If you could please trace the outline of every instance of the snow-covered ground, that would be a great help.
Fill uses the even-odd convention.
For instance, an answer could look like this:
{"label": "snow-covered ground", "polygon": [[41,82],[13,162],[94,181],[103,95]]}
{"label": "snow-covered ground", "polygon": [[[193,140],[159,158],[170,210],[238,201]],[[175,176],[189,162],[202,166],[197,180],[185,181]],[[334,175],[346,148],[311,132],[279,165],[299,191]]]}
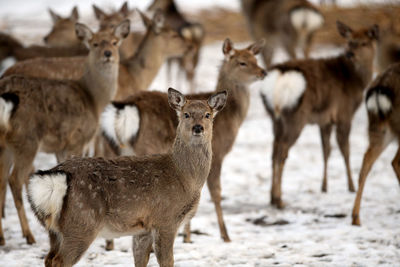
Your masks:
{"label": "snow-covered ground", "polygon": [[[184,244],[181,237],[177,237],[174,250],[176,266],[347,266],[400,266],[400,187],[390,164],[397,148],[396,144],[391,144],[378,160],[368,178],[362,201],[361,217],[362,227],[351,226],[351,211],[356,194],[348,192],[344,164],[333,135],[331,139],[333,146],[329,164],[329,193],[325,194],[320,191],[322,180],[322,154],[318,127],[307,126],[291,151],[285,168],[283,182],[283,198],[287,206],[284,210],[276,210],[269,205],[269,192],[271,181],[271,158],[273,135],[270,121],[259,98],[260,82],[251,87],[251,104],[248,116],[240,130],[233,150],[226,158],[222,169],[223,207],[225,219],[232,242],[224,243],[219,237],[219,232],[213,204],[205,187],[197,214],[192,221],[192,229],[205,234],[192,236],[193,244]],[[17,215],[10,192],[7,193],[6,217],[3,221],[6,245],[0,248],[0,266],[41,266],[49,248],[47,234],[34,216],[26,200],[25,207],[37,243],[30,247],[22,236]],[[115,239],[115,251],[104,251],[104,239],[96,240],[76,266],[132,266],[131,237]],[[203,48],[197,76],[197,87],[203,91],[214,90],[218,68],[222,59],[221,42]],[[351,137],[351,160],[353,179],[356,185],[363,155],[368,144],[366,131],[367,123],[365,107],[361,106],[354,119]],[[45,169],[56,164],[53,155],[39,154],[35,162],[36,168]],[[167,86],[164,67],[150,88],[166,91]],[[320,48],[313,56],[324,56],[338,52],[331,48]],[[153,254],[148,266],[158,266]],[[283,56],[279,54],[276,60],[283,60]],[[90,5],[85,1],[81,5]],[[5,7],[2,0],[0,6]],[[254,221],[262,222],[256,225]]]}

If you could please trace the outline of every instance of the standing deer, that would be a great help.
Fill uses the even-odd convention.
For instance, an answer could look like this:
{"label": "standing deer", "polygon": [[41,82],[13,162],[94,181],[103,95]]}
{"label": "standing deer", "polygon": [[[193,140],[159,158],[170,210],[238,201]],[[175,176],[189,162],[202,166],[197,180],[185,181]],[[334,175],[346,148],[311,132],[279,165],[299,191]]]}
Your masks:
{"label": "standing deer", "polygon": [[[378,76],[370,86],[366,96],[366,105],[368,113],[369,123],[369,146],[365,154],[359,176],[359,186],[356,197],[352,214],[352,225],[360,225],[359,213],[363,189],[366,181],[367,176],[374,163],[379,156],[391,142],[395,140],[399,141],[400,135],[400,124],[398,115],[400,111],[400,64],[396,63],[391,66],[384,72]],[[399,148],[392,162],[392,166],[400,184],[400,150]]]}
{"label": "standing deer", "polygon": [[[208,187],[216,210],[221,236],[226,243],[230,241],[223,217],[221,205],[221,183],[220,179],[222,163],[232,147],[239,129],[247,114],[250,99],[248,85],[257,80],[263,79],[266,74],[265,70],[259,67],[255,56],[260,50],[263,44],[255,43],[244,49],[234,49],[231,41],[227,38],[223,45],[223,51],[225,58],[220,69],[217,86],[213,93],[228,90],[228,97],[225,109],[219,115],[215,120],[212,145],[213,149],[213,158],[210,173],[207,180]],[[124,154],[146,155],[168,151],[172,146],[178,121],[176,115],[168,110],[167,96],[159,92],[140,92],[124,101],[115,103],[107,107],[101,118],[101,127],[104,134],[111,145],[117,153]],[[212,93],[188,95],[188,99],[207,99]],[[185,227],[185,242],[190,242],[190,224]]]}
{"label": "standing deer", "polygon": [[324,24],[324,17],[317,8],[306,0],[271,0],[267,1],[259,0],[242,0],[242,6],[243,12],[248,22],[251,34],[254,39],[258,40],[264,38],[266,41],[266,45],[262,51],[262,55],[267,68],[270,67],[274,49],[281,44],[291,59],[296,59],[296,46],[303,50],[305,58],[308,58],[314,33]]}
{"label": "standing deer", "polygon": [[154,0],[152,4],[149,6],[148,10],[154,12],[161,9],[165,14],[166,18],[166,23],[178,32],[187,42],[191,44],[191,49],[186,50],[182,57],[170,58],[168,61],[168,78],[171,79],[171,69],[173,61],[178,61],[180,69],[184,71],[190,86],[190,90],[193,94],[195,88],[194,79],[195,71],[199,58],[200,50],[205,34],[203,26],[201,24],[188,21],[179,11],[173,0]]}
{"label": "standing deer", "polygon": [[63,18],[50,9],[49,10],[53,23],[53,26],[49,34],[46,35],[43,39],[46,44],[51,47],[70,47],[79,46],[81,43],[77,37],[75,33],[75,25],[79,18],[78,10],[77,7],[73,7],[70,17]]}
{"label": "standing deer", "polygon": [[296,141],[306,124],[319,124],[323,151],[324,162],[322,191],[327,192],[327,163],[330,152],[330,138],[332,127],[336,125],[336,138],[345,163],[347,175],[349,191],[354,192],[349,159],[349,137],[352,119],[362,100],[364,89],[371,80],[375,43],[378,38],[378,26],[375,25],[368,29],[363,29],[355,31],[341,22],[336,22],[339,34],[347,40],[347,47],[345,53],[336,57],[324,59],[313,59],[288,62],[271,67],[269,76],[264,81],[262,96],[264,105],[272,120],[273,124],[274,139],[272,159],[272,173],[271,204],[283,209],[283,203],[281,199],[281,185],[283,168],[290,148]]}
{"label": "standing deer", "polygon": [[169,153],[142,157],[120,157],[113,160],[106,160],[102,158],[76,158],[67,161],[47,171],[40,171],[31,177],[28,188],[28,197],[35,214],[42,224],[49,232],[50,250],[45,259],[45,266],[71,266],[77,262],[97,236],[109,238],[130,235],[134,235],[133,247],[135,266],[146,266],[153,246],[160,267],[174,266],[173,249],[174,240],[179,226],[195,214],[199,201],[201,192],[211,167],[212,155],[213,118],[224,108],[227,95],[225,91],[214,94],[207,101],[197,100],[186,100],[182,94],[170,88],[168,92],[169,105],[177,112],[179,119],[175,141]]}
{"label": "standing deer", "polygon": [[[130,22],[126,20],[116,27],[114,32],[101,32],[94,34],[86,25],[76,23],[76,34],[89,49],[89,53],[85,66],[85,73],[79,81],[75,82],[13,76],[7,77],[0,80],[0,182],[0,218],[2,218],[2,210],[6,185],[8,180],[12,192],[20,221],[23,234],[29,244],[35,243],[34,238],[30,231],[24,209],[22,195],[22,186],[32,168],[32,164],[37,152],[42,151],[49,153],[55,153],[58,161],[65,159],[74,155],[81,155],[86,146],[91,142],[97,130],[99,117],[104,108],[115,95],[117,88],[118,66],[119,59],[118,48],[122,40],[129,34]],[[0,219],[0,245],[4,245],[5,242]],[[14,165],[10,177],[9,174],[11,165]]]}
{"label": "standing deer", "polygon": [[390,19],[389,26],[387,29],[381,33],[377,45],[377,61],[378,72],[381,73],[386,70],[386,68],[392,64],[400,61],[400,33],[398,29],[396,29],[395,24],[394,14],[388,14]]}

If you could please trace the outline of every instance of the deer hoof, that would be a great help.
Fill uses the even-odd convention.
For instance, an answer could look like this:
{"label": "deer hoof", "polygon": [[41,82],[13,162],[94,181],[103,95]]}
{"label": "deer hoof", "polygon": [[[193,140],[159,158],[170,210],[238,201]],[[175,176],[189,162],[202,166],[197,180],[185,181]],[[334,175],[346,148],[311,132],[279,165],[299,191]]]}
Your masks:
{"label": "deer hoof", "polygon": [[36,243],[36,242],[32,234],[28,234],[26,237],[27,244],[31,245],[35,243]]}
{"label": "deer hoof", "polygon": [[0,246],[4,246],[5,244],[5,240],[3,236],[1,236],[0,239]]}
{"label": "deer hoof", "polygon": [[358,215],[354,216],[353,215],[352,225],[359,226],[361,226],[360,220]]}
{"label": "deer hoof", "polygon": [[222,237],[223,241],[226,243],[230,243],[231,242],[231,238],[230,240],[229,236],[224,236],[226,237]]}
{"label": "deer hoof", "polygon": [[114,244],[113,240],[106,240],[106,248],[105,246],[106,251],[110,251],[114,249]]}

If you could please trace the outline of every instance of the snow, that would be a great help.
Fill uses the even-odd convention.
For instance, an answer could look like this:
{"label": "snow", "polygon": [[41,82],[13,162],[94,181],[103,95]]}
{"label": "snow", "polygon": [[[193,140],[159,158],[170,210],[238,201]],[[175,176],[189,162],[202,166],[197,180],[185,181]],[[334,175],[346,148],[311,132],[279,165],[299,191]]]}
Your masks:
{"label": "snow", "polygon": [[[226,223],[232,242],[226,244],[220,239],[216,215],[207,188],[204,188],[198,212],[192,221],[192,230],[197,230],[206,235],[192,235],[192,244],[183,244],[181,235],[176,238],[174,252],[176,266],[325,266],[398,266],[400,261],[400,210],[399,199],[400,187],[390,164],[398,146],[392,143],[376,162],[367,180],[362,200],[361,217],[362,227],[351,226],[351,215],[355,194],[348,192],[344,164],[333,134],[332,139],[332,149],[328,170],[328,193],[321,193],[322,175],[322,153],[318,127],[308,125],[290,152],[283,176],[283,199],[287,206],[283,211],[272,208],[269,201],[271,178],[272,126],[259,97],[261,81],[251,87],[251,104],[248,116],[240,129],[234,148],[224,161],[222,172],[222,192],[224,199],[222,203]],[[36,244],[28,246],[23,238],[11,193],[7,190],[6,217],[3,222],[6,245],[0,248],[0,266],[14,267],[41,266],[49,248],[48,237],[43,227],[39,224],[30,208],[26,198],[24,203],[31,229],[36,239]],[[115,239],[115,251],[105,251],[103,238],[96,240],[76,266],[133,266],[130,237]],[[362,159],[368,143],[366,109],[363,103],[354,118],[350,142],[353,180],[356,185]],[[218,68],[223,57],[221,50],[222,42],[204,47],[197,76],[197,87],[204,92],[215,89]],[[39,154],[35,161],[35,168],[46,169],[55,165],[54,155]],[[164,66],[150,88],[167,91],[166,72]],[[319,47],[312,56],[324,56],[335,54],[339,51],[328,47]],[[148,266],[159,266],[153,253]],[[275,60],[282,60],[286,57],[279,51]],[[73,2],[61,1],[62,9]],[[256,226],[253,222],[258,218],[261,224]],[[2,3],[2,14],[8,8]],[[79,6],[92,4],[83,1]],[[267,225],[281,222],[283,225]],[[26,7],[27,12],[36,12]],[[43,5],[51,2],[42,0]],[[22,1],[14,0],[17,5]],[[239,44],[243,47],[248,44]]]}

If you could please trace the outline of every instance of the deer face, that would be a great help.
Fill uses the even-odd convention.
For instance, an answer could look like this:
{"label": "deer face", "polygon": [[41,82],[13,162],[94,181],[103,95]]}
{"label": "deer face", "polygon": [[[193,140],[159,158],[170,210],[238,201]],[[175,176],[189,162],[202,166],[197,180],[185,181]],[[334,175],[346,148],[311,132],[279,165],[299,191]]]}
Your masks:
{"label": "deer face", "polygon": [[129,34],[130,28],[130,20],[125,20],[118,25],[112,32],[108,31],[101,31],[95,34],[86,26],[77,22],[76,27],[76,34],[79,39],[88,47],[89,51],[89,62],[93,64],[98,64],[119,63],[119,56],[118,49],[123,39]]}
{"label": "deer face", "polygon": [[222,110],[226,102],[227,95],[226,91],[214,94],[207,101],[201,100],[186,100],[184,96],[179,92],[169,87],[168,94],[169,103],[172,108],[176,110],[179,118],[179,124],[177,130],[177,134],[185,143],[198,144],[202,144],[211,140],[212,136],[213,119],[220,110]]}
{"label": "deer face", "polygon": [[262,80],[266,75],[266,71],[262,68],[258,66],[256,56],[260,51],[263,45],[263,41],[253,44],[246,48],[241,50],[233,49],[233,43],[228,39],[226,39],[223,45],[223,52],[225,56],[225,60],[227,63],[228,71],[233,79],[237,80],[242,82],[249,83],[253,82],[257,80]]}
{"label": "deer face", "polygon": [[44,37],[43,39],[46,44],[52,47],[66,47],[78,45],[81,42],[77,38],[75,32],[75,24],[79,17],[78,12],[76,6],[72,11],[71,15],[67,18],[63,18],[56,14],[51,10],[49,10],[51,16],[53,21],[53,26],[49,34]]}
{"label": "deer face", "polygon": [[350,27],[344,24],[337,20],[337,27],[340,34],[343,37],[347,40],[346,53],[346,57],[353,61],[362,63],[366,61],[370,61],[374,58],[375,44],[379,37],[379,28],[376,24],[367,29],[362,29],[357,31],[353,31]]}

